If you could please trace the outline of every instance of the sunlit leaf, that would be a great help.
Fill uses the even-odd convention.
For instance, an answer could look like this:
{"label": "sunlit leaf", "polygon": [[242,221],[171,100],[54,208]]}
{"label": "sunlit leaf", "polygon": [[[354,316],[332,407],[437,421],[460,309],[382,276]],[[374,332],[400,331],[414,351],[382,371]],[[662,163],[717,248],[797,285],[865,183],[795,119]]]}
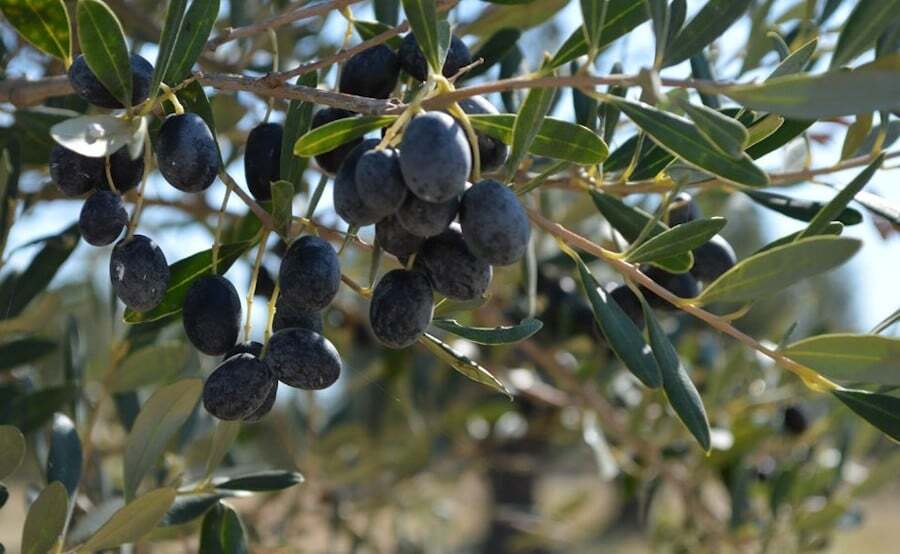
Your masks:
{"label": "sunlit leaf", "polygon": [[446,362],[454,369],[473,381],[486,385],[500,392],[505,394],[511,398],[512,394],[503,382],[498,379],[486,369],[466,356],[458,352],[449,345],[432,335],[426,333],[420,342],[439,358]]}
{"label": "sunlit leaf", "polygon": [[27,0],[0,0],[0,10],[8,22],[31,44],[38,49],[54,57],[67,61],[71,59],[70,21],[63,0],[45,0],[41,1]]}
{"label": "sunlit leaf", "polygon": [[726,225],[726,220],[720,216],[707,219],[697,219],[673,227],[650,238],[628,253],[626,257],[628,261],[635,263],[643,263],[667,259],[677,254],[689,252],[705,243],[719,232]]}
{"label": "sunlit leaf", "polygon": [[844,24],[834,49],[830,66],[834,68],[844,65],[868,49],[874,46],[877,38],[889,25],[896,21],[896,16],[900,11],[900,0],[859,0]]}
{"label": "sunlit leaf", "polygon": [[752,0],[710,0],[703,5],[701,9],[674,38],[667,49],[663,67],[677,64],[688,59],[720,36],[742,15],[746,12]]}
{"label": "sunlit leaf", "polygon": [[[589,165],[603,162],[608,154],[608,148],[601,138],[586,127],[554,118],[545,117],[538,127],[538,130],[528,151],[535,155],[570,161],[574,163]],[[484,114],[468,116],[474,129],[508,144],[512,143],[512,134],[516,116],[512,114]]]}
{"label": "sunlit leaf", "polygon": [[432,71],[436,74],[441,74],[443,64],[442,47],[442,39],[440,35],[436,5],[434,0],[401,0],[412,32]]}
{"label": "sunlit leaf", "polygon": [[385,127],[394,122],[398,116],[390,115],[367,116],[363,115],[350,118],[339,119],[308,131],[295,142],[292,153],[296,156],[310,157],[330,151],[345,143],[362,136],[371,131]]}
{"label": "sunlit leaf", "polygon": [[869,181],[882,164],[884,159],[883,153],[874,160],[830,201],[815,215],[806,228],[798,236],[798,240],[807,237],[819,234],[827,224],[836,219],[846,208],[849,203]]}
{"label": "sunlit leaf", "polygon": [[893,396],[859,390],[838,389],[832,392],[838,399],[854,412],[895,441],[900,441],[900,398]]}
{"label": "sunlit leaf", "polygon": [[536,319],[526,319],[516,325],[493,327],[474,327],[462,325],[455,320],[447,320],[437,319],[432,322],[434,326],[476,343],[489,345],[508,344],[519,342],[526,339],[539,331],[543,325],[541,321]]}
{"label": "sunlit leaf", "polygon": [[116,512],[112,516],[81,548],[78,552],[90,552],[112,548],[123,544],[135,542],[150,532],[158,525],[173,503],[176,497],[176,489],[168,488],[160,488],[149,492],[130,502]]}
{"label": "sunlit leaf", "polygon": [[101,0],[77,0],[76,17],[78,25],[78,40],[86,63],[97,78],[109,92],[114,97],[127,107],[131,106],[133,81],[130,58],[124,32],[118,19],[112,10]]}
{"label": "sunlit leaf", "polygon": [[67,514],[68,499],[65,486],[58,482],[52,482],[41,492],[29,508],[24,524],[21,547],[21,553],[26,554],[45,554],[51,551],[57,543],[65,525]]}
{"label": "sunlit leaf", "polygon": [[132,353],[123,361],[112,375],[107,387],[110,392],[119,393],[132,390],[155,383],[165,383],[179,374],[183,368],[187,352],[184,343],[177,341],[166,341],[141,348]]}
{"label": "sunlit leaf", "polygon": [[755,300],[763,296],[771,294],[812,276],[825,272],[841,265],[852,257],[862,245],[859,240],[843,237],[817,236],[803,239],[767,250],[743,260],[706,287],[697,298],[697,303],[706,304],[713,302],[742,302]]}
{"label": "sunlit leaf", "polygon": [[900,385],[900,338],[877,335],[829,334],[811,337],[793,343],[782,349],[785,355],[798,362],[812,368],[830,378],[846,382],[887,385],[889,386]]}

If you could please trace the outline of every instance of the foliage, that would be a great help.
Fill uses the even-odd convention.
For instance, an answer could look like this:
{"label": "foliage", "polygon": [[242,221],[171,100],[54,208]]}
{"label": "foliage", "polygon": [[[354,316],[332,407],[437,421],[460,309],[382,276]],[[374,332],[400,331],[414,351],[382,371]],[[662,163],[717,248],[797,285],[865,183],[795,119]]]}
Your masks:
{"label": "foliage", "polygon": [[[900,2],[893,0],[799,2],[779,16],[772,1],[710,1],[692,10],[684,0],[580,0],[575,22],[559,0],[372,0],[329,0],[301,5],[277,2],[274,17],[264,3],[172,0],[0,0],[5,25],[0,100],[8,113],[0,137],[0,509],[10,490],[30,489],[28,513],[11,535],[22,552],[82,552],[184,541],[200,552],[240,552],[305,543],[310,550],[550,552],[614,541],[615,520],[597,516],[598,498],[612,490],[618,521],[640,521],[637,531],[661,550],[821,550],[855,514],[853,504],[896,473],[900,435],[900,340],[890,334],[897,310],[871,332],[849,332],[842,317],[806,313],[785,295],[806,295],[813,304],[837,310],[851,294],[830,278],[867,244],[842,234],[845,226],[876,226],[888,235],[900,228],[900,208],[873,192],[869,183],[893,167],[900,109]],[[409,349],[389,350],[375,343],[366,320],[372,290],[387,269],[415,268],[415,256],[398,256],[367,228],[342,224],[320,199],[343,179],[324,170],[323,157],[377,135],[381,147],[397,147],[409,122],[422,110],[445,110],[465,132],[473,159],[469,180],[495,179],[532,224],[525,255],[512,266],[494,265],[489,292],[469,299],[438,297],[431,322]],[[281,384],[271,413],[261,421],[217,421],[203,408],[204,380],[220,360],[189,348],[181,322],[182,306],[197,279],[224,274],[247,281],[243,339],[259,339],[263,359],[276,325],[281,278],[272,276],[291,240],[312,233],[338,247],[341,291],[324,313],[326,343],[343,356],[340,381],[326,393],[299,393]],[[168,279],[152,309],[123,308],[89,272],[76,218],[77,205],[46,178],[51,149],[57,145],[105,164],[102,182],[133,206],[127,229],[202,236],[209,246],[162,265]],[[220,183],[193,195],[157,194],[161,122],[188,112],[212,133]],[[381,44],[402,51],[406,31],[414,34],[428,74],[422,83],[403,71],[390,99],[350,95],[336,83],[348,59]],[[247,126],[271,118],[284,122],[281,141],[264,161],[276,176],[266,198],[231,175],[245,148]],[[96,80],[125,109],[101,110],[74,94],[65,73],[80,53]],[[123,148],[145,167],[140,187],[117,191],[111,155]],[[645,31],[654,36],[655,52],[604,74],[622,43]],[[704,246],[729,242],[737,248],[714,278],[699,277]],[[138,103],[131,54],[156,50],[147,100]],[[71,216],[34,240],[21,239],[47,204],[61,204]],[[721,52],[741,20],[751,28],[738,69]],[[442,74],[454,55],[454,35],[468,43],[476,61],[456,75]],[[507,113],[468,113],[467,99],[497,94]],[[843,142],[839,158],[808,163],[821,136]],[[759,231],[760,221],[794,219],[796,232],[772,238]],[[800,148],[807,162],[801,170],[776,171],[773,159]],[[505,163],[481,170],[482,142],[503,149]],[[312,120],[318,105],[353,112],[316,128]],[[540,484],[575,471],[591,484],[568,477],[546,498],[539,498]],[[807,199],[795,184],[829,185],[826,198]],[[730,198],[761,208],[755,220],[724,203]],[[25,64],[46,76],[30,81],[12,76]],[[494,500],[471,507],[473,488]],[[865,463],[866,478],[845,470]]]}

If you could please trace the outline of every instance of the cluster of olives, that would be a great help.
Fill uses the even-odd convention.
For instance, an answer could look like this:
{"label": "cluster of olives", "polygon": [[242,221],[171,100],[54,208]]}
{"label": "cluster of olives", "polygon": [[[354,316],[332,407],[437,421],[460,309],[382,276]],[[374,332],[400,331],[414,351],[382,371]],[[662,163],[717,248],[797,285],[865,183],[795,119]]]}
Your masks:
{"label": "cluster of olives", "polygon": [[[680,298],[691,298],[699,295],[701,283],[708,284],[736,265],[735,251],[725,238],[717,234],[707,242],[693,250],[694,263],[689,272],[677,274],[671,273],[654,266],[640,268],[648,277]],[[667,222],[670,227],[688,222],[701,217],[700,209],[689,193],[678,193],[667,212]],[[625,312],[642,329],[645,322],[640,300],[627,285],[620,285],[610,289],[610,295]],[[641,291],[650,306],[657,309],[670,310],[675,309],[671,304],[648,289],[642,287]]]}

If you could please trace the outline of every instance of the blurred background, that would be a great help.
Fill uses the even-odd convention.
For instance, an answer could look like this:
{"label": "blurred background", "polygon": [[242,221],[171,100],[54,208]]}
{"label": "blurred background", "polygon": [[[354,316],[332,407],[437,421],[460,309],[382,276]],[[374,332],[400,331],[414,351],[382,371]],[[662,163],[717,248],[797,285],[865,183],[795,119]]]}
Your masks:
{"label": "blurred background", "polygon": [[[254,552],[798,552],[896,552],[900,458],[895,446],[828,398],[810,393],[797,379],[691,317],[670,312],[660,314],[703,398],[713,429],[713,451],[707,456],[697,447],[660,394],[642,389],[609,352],[556,244],[538,235],[540,334],[517,346],[485,347],[447,337],[453,346],[492,371],[518,393],[514,401],[466,379],[419,347],[392,352],[377,345],[366,325],[367,304],[345,288],[326,315],[326,332],[344,357],[345,370],[336,386],[317,394],[280,387],[276,410],[259,424],[245,426],[222,471],[251,468],[297,468],[307,482],[288,491],[232,500],[247,526]],[[160,384],[184,376],[206,376],[218,361],[189,348],[179,321],[126,328],[107,281],[109,249],[80,244],[39,298],[19,318],[21,325],[48,338],[47,355],[13,371],[0,370],[0,386],[36,389],[68,382],[62,368],[74,360],[85,399],[73,413],[80,430],[115,341],[128,339],[133,357],[142,351],[148,382],[103,404],[93,435],[95,461],[80,510],[93,512],[121,486],[121,444],[139,405]],[[772,344],[828,332],[867,332],[900,306],[897,228],[859,207],[865,219],[843,233],[864,240],[863,250],[844,268],[759,301],[737,327]],[[745,81],[766,77],[779,58],[766,32],[776,30],[794,47],[818,35],[820,56],[812,72],[824,70],[839,29],[855,1],[761,0],[705,52],[715,77]],[[534,0],[525,7],[463,0],[448,16],[472,51],[501,28],[521,30],[521,60],[510,59],[467,83],[496,80],[501,72],[535,70],[544,51],[553,52],[582,23],[579,4],[562,0]],[[27,163],[20,182],[22,206],[9,236],[1,276],[26,268],[36,253],[35,239],[58,233],[76,221],[81,202],[59,199],[45,169],[50,136],[29,135],[22,119],[41,119],[40,109],[19,110],[0,105],[4,136],[18,136]],[[186,197],[152,174],[140,230],[158,242],[170,263],[209,248],[224,187],[219,181],[205,195]],[[805,224],[761,207],[744,195],[706,189],[695,196],[704,213],[729,219],[723,233],[742,259],[773,239],[801,229]],[[209,89],[219,140],[230,173],[243,188],[242,148],[247,132],[264,118],[266,102],[248,93],[221,94]],[[816,124],[803,136],[759,161],[775,174],[839,161],[850,118]],[[347,24],[335,11],[323,19],[308,19],[278,30],[282,70],[339,49]],[[448,305],[442,314],[485,327],[518,321],[526,312],[522,267],[497,268],[489,300],[473,313]],[[28,459],[8,485],[11,497],[0,514],[0,542],[15,553],[28,503],[40,478],[41,440],[32,440]],[[157,479],[201,474],[213,422],[200,408],[184,428]],[[572,191],[543,189],[538,197],[545,213],[599,242],[612,234],[592,205]],[[134,51],[153,61],[164,2],[138,0],[108,1],[122,20]],[[646,22],[602,52],[593,71],[604,75],[617,62],[629,75],[653,63],[653,32]],[[23,44],[8,25],[0,25],[6,79],[61,74],[64,69]],[[261,76],[271,69],[272,57],[266,35],[222,46],[213,60],[223,69]],[[281,10],[285,2],[223,1],[218,28],[248,24]],[[271,240],[254,304],[253,339],[263,337],[267,299],[284,245]],[[140,549],[147,552],[193,552],[198,521],[155,531],[161,541]],[[799,198],[825,199],[855,176],[854,169],[780,191]],[[370,252],[350,246],[341,256],[344,271],[364,282],[368,273]],[[897,205],[900,199],[893,172],[880,171],[865,190]],[[243,296],[248,289],[253,251],[226,274]],[[558,93],[552,115],[572,121],[576,115],[570,89]],[[333,212],[328,189],[315,216],[334,229],[347,228]],[[609,268],[597,263],[591,268],[603,282],[622,282]],[[610,150],[635,133],[623,118]],[[503,111],[516,107],[520,96],[489,97]],[[627,201],[652,209],[659,196],[631,195]],[[370,4],[353,4],[356,19],[375,19]],[[690,77],[688,62],[664,70],[668,77]],[[227,211],[236,221],[248,210],[233,196]],[[76,517],[73,535],[90,530],[91,517]],[[81,109],[71,97],[51,101],[56,108]],[[294,214],[306,211],[306,192],[296,197]],[[337,66],[319,76],[330,87],[337,76]],[[889,122],[888,141],[898,138],[897,119]],[[688,0],[688,19],[705,3]],[[320,175],[312,166],[305,177],[313,185]],[[285,105],[276,103],[275,122],[283,118]],[[385,256],[381,270],[397,266]],[[359,234],[371,244],[371,227]],[[822,20],[825,4],[837,6]]]}

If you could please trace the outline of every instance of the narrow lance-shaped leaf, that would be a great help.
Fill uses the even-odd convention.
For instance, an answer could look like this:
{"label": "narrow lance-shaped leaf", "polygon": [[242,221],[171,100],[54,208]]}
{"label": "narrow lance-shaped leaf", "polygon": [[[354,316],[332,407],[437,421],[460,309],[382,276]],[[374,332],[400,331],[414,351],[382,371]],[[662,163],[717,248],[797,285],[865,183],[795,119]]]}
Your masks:
{"label": "narrow lance-shaped leaf", "polygon": [[867,113],[865,114],[858,114],[855,118],[854,122],[847,129],[844,142],[842,146],[840,158],[841,162],[853,156],[855,152],[860,150],[872,128],[873,118],[873,114]]}
{"label": "narrow lance-shaped leaf", "polygon": [[[652,219],[651,215],[638,208],[628,206],[621,199],[600,191],[591,191],[591,195],[595,205],[605,217],[611,226],[619,232],[627,241],[632,242],[637,239],[643,229]],[[655,261],[655,264],[672,272],[681,273],[688,271],[692,265],[692,255],[688,253],[680,253]],[[648,236],[652,237],[664,232],[669,228],[663,223],[658,220]]]}
{"label": "narrow lance-shaped leaf", "polygon": [[489,345],[508,344],[519,342],[528,338],[538,332],[543,326],[541,321],[533,318],[524,320],[517,325],[494,327],[474,327],[461,325],[456,320],[443,320],[439,319],[432,322],[434,326],[476,343]]}
{"label": "narrow lance-shaped leaf", "polygon": [[[376,21],[367,21],[356,19],[353,22],[354,27],[363,40],[368,40],[392,29],[392,26]],[[402,37],[398,36],[393,36],[386,41],[386,44],[395,49],[399,48],[402,43]],[[311,72],[304,75],[315,75],[317,72]]]}
{"label": "narrow lance-shaped leaf", "polygon": [[203,50],[209,37],[219,11],[219,0],[193,0],[181,22],[172,47],[165,73],[162,73],[162,81],[173,87],[189,76],[192,67],[199,57]]}
{"label": "narrow lance-shaped leaf", "polygon": [[687,100],[676,97],[676,104],[684,110],[697,127],[700,132],[706,137],[709,144],[723,153],[733,158],[740,158],[749,140],[748,130],[738,121],[714,109],[704,106],[698,106],[691,103]]}
{"label": "narrow lance-shaped leaf", "polygon": [[751,154],[750,148],[754,145],[761,142],[771,136],[779,130],[785,122],[784,118],[775,114],[768,114],[763,117],[753,122],[748,129],[747,152],[754,160],[757,156]]}
{"label": "narrow lance-shaped leaf", "polygon": [[65,487],[60,482],[52,482],[40,493],[29,509],[24,525],[21,546],[21,553],[26,554],[44,554],[51,551],[57,543],[65,525],[68,507],[68,500]]}
{"label": "narrow lance-shaped leaf", "polygon": [[219,420],[216,423],[207,459],[206,474],[211,475],[225,457],[227,453],[238,437],[241,427],[241,421],[231,421]]}
{"label": "narrow lance-shaped leaf", "polygon": [[271,184],[272,202],[272,213],[273,223],[277,232],[283,236],[288,236],[292,220],[292,207],[294,195],[294,186],[291,182],[284,180],[280,180]]}
{"label": "narrow lance-shaped leaf", "polygon": [[640,331],[629,317],[597,282],[579,255],[565,246],[565,253],[576,263],[580,284],[592,307],[595,319],[610,347],[616,355],[632,373],[648,388],[658,388],[661,384],[661,376],[658,364]]}
{"label": "narrow lance-shaped leaf", "polygon": [[655,38],[655,63],[658,67],[664,57],[669,33],[669,25],[670,19],[669,8],[666,0],[645,0],[646,5],[653,27]]}
{"label": "narrow lance-shaped leaf", "polygon": [[628,253],[626,259],[633,263],[644,263],[669,258],[673,255],[684,252],[689,252],[707,242],[725,226],[726,220],[720,216],[707,219],[698,219],[678,225],[650,238]]}
{"label": "narrow lance-shaped leaf", "polygon": [[[758,254],[777,247],[792,243],[800,232],[798,231],[778,238],[758,249],[754,254]],[[842,234],[845,225],[840,222],[833,221],[821,232],[819,236],[825,235],[828,236],[838,236]]]}
{"label": "narrow lance-shaped leaf", "polygon": [[293,152],[295,156],[309,157],[328,152],[345,143],[362,136],[369,132],[386,126],[394,122],[398,116],[390,115],[381,115],[363,116],[340,119],[311,130],[299,138],[294,145]]}
{"label": "narrow lance-shaped leaf", "polygon": [[58,346],[55,341],[38,337],[22,337],[0,344],[0,372],[37,360],[53,352]]}
{"label": "narrow lance-shaped leaf", "polygon": [[874,45],[877,38],[889,25],[896,21],[896,16],[900,11],[900,0],[859,0],[846,21],[837,41],[831,62],[831,67],[835,68],[847,63]]}
{"label": "narrow lance-shaped leaf", "polygon": [[133,498],[142,479],[155,464],[163,452],[169,440],[181,427],[193,410],[201,394],[202,382],[198,379],[186,379],[158,389],[144,405],[134,424],[126,442],[124,460],[124,486],[126,501]]}
{"label": "narrow lance-shaped leaf", "polygon": [[434,0],[403,0],[402,3],[412,31],[420,48],[424,54],[429,66],[434,73],[440,75],[443,63],[441,55],[441,38],[439,34],[438,16]]}
{"label": "narrow lance-shaped leaf", "polygon": [[716,301],[731,302],[753,301],[763,295],[771,294],[811,276],[825,272],[842,264],[852,257],[861,248],[861,241],[842,237],[818,236],[800,240],[759,253],[740,262],[705,288],[696,300],[700,305]]}
{"label": "narrow lance-shaped leaf", "polygon": [[171,340],[155,343],[132,351],[118,367],[107,384],[107,389],[114,393],[122,393],[155,383],[165,383],[178,375],[184,367],[187,351],[183,342]]}
{"label": "narrow lance-shaped leaf", "polygon": [[838,389],[831,392],[850,409],[896,442],[900,442],[900,398],[885,394],[873,393],[861,390]]}
{"label": "narrow lance-shaped leaf", "polygon": [[826,225],[839,216],[849,203],[856,195],[869,181],[882,164],[884,159],[883,153],[874,160],[827,204],[819,211],[809,224],[798,236],[798,240],[818,234],[822,231]]}
{"label": "narrow lance-shaped leaf", "polygon": [[509,156],[506,168],[506,174],[508,178],[512,177],[534,141],[540,129],[541,125],[551,106],[555,90],[551,88],[534,88],[529,91],[516,116],[512,131],[512,137]]}
{"label": "narrow lance-shaped leaf", "polygon": [[159,86],[167,72],[174,56],[174,47],[182,31],[182,24],[188,0],[169,0],[166,11],[165,20],[158,44],[158,53],[148,94],[152,98],[156,96]]}
{"label": "narrow lance-shaped leaf", "polygon": [[875,335],[829,334],[810,337],[793,343],[785,347],[782,352],[787,356],[796,361],[820,372],[830,378],[845,382],[875,384],[890,386],[900,385],[900,338]]}
{"label": "narrow lance-shaped leaf", "polygon": [[283,470],[266,470],[236,477],[215,485],[217,489],[260,492],[281,490],[295,486],[304,482],[304,477],[298,472]]}
{"label": "narrow lance-shaped leaf", "polygon": [[176,497],[176,491],[172,488],[161,488],[149,492],[130,502],[116,512],[112,516],[78,551],[87,552],[109,549],[123,544],[136,542],[155,528],[166,514]]}
{"label": "narrow lance-shaped leaf", "polygon": [[47,458],[46,474],[48,482],[59,481],[64,485],[70,498],[74,498],[81,477],[82,465],[82,450],[80,440],[73,421],[66,414],[56,413],[54,418],[50,433],[50,446]]}
{"label": "narrow lance-shaped leaf", "polygon": [[[529,150],[532,154],[587,165],[601,163],[608,157],[608,147],[602,139],[586,127],[551,117],[545,117],[540,125]],[[481,114],[468,116],[474,129],[508,144],[513,141],[513,128],[517,117],[512,114]]]}
{"label": "narrow lance-shaped leaf", "polygon": [[693,166],[735,183],[758,187],[766,186],[769,182],[767,174],[754,164],[746,154],[736,159],[724,154],[719,150],[709,145],[707,140],[692,123],[673,114],[662,111],[642,103],[617,98],[609,97],[630,119],[664,148]]}
{"label": "narrow lance-shaped leaf", "polygon": [[0,287],[0,305],[3,309],[0,313],[0,318],[6,319],[18,316],[31,301],[35,297],[46,290],[60,268],[78,245],[80,235],[76,223],[68,227],[58,234],[43,240],[44,246],[35,256],[20,276],[5,280]]}
{"label": "narrow lance-shaped leaf", "polygon": [[23,38],[36,48],[51,56],[61,59],[68,65],[71,59],[70,21],[63,0],[45,0],[41,2],[17,0],[0,0],[0,9],[7,20]]}
{"label": "narrow lance-shaped leaf", "polygon": [[581,9],[583,17],[583,27],[586,39],[592,50],[597,51],[601,42],[603,25],[605,21],[608,4],[608,0],[580,0]]}
{"label": "narrow lance-shaped leaf", "polygon": [[806,66],[817,48],[818,39],[814,38],[809,41],[795,50],[778,65],[769,76],[767,80],[802,72]]}
{"label": "narrow lance-shaped leaf", "polygon": [[696,388],[678,357],[677,352],[664,331],[657,321],[652,310],[642,297],[641,302],[648,329],[648,334],[652,350],[660,369],[663,389],[673,409],[689,431],[705,451],[710,451],[710,432],[708,418],[700,396]]}
{"label": "narrow lance-shaped leaf", "polygon": [[246,541],[246,534],[239,516],[230,506],[220,502],[205,515],[201,528],[199,550],[199,554],[242,554],[249,551]]}
{"label": "narrow lance-shaped leaf", "polygon": [[[126,308],[123,320],[128,324],[146,323],[159,320],[165,317],[180,313],[189,286],[197,279],[203,276],[212,274],[212,250],[210,249],[178,261],[170,266],[170,284],[162,301],[155,309],[145,312],[137,312]],[[218,271],[223,273],[242,255],[257,243],[258,238],[239,242],[224,244],[219,248]]]}
{"label": "narrow lance-shaped leaf", "polygon": [[[648,19],[648,15],[645,4],[645,0],[608,0],[608,5],[597,48],[601,49],[628,33]],[[588,45],[583,28],[578,27],[560,47],[548,65],[553,68],[561,67],[575,59],[588,53]]]}
{"label": "narrow lance-shaped leaf", "polygon": [[498,379],[486,369],[466,356],[458,352],[450,346],[433,335],[426,333],[419,341],[439,358],[446,362],[455,370],[474,381],[488,386],[512,398],[512,394],[503,382]]}
{"label": "narrow lance-shaped leaf", "polygon": [[10,425],[2,425],[0,428],[0,480],[4,479],[13,473],[19,466],[24,458],[26,446],[24,436],[17,428]]}
{"label": "narrow lance-shaped leaf", "polygon": [[748,108],[776,113],[793,119],[811,120],[862,113],[897,109],[900,104],[900,55],[894,55],[850,71],[837,70],[818,75],[795,74],[773,79],[762,84],[737,85],[722,88],[720,92]]}
{"label": "narrow lance-shaped leaf", "polygon": [[[766,191],[744,190],[746,195],[759,204],[767,208],[797,220],[810,222],[821,210],[826,205],[822,202],[796,198],[776,193]],[[844,209],[834,217],[833,221],[838,221],[846,225],[856,225],[862,221],[862,213],[850,207]],[[822,234],[820,231],[815,234]]]}
{"label": "narrow lance-shaped leaf", "polygon": [[686,60],[701,50],[725,32],[739,17],[745,13],[752,0],[710,0],[704,4],[700,11],[694,17],[676,36],[667,49],[663,66],[671,66]]}
{"label": "narrow lance-shaped leaf", "polygon": [[119,21],[112,10],[102,0],[79,0],[76,9],[79,43],[86,62],[94,74],[107,90],[126,107],[131,106],[133,80],[129,53],[123,30]]}

